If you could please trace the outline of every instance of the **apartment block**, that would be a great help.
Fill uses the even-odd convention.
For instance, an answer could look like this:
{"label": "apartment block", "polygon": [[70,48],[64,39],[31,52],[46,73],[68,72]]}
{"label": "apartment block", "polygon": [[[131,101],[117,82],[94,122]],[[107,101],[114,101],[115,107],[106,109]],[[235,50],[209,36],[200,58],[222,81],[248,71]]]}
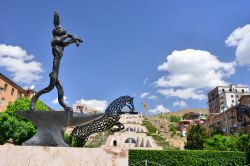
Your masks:
{"label": "apartment block", "polygon": [[238,103],[239,103],[239,99],[244,95],[249,95],[249,88],[246,86],[241,86],[233,85],[234,84],[227,86],[219,86],[215,88],[208,93],[208,98],[209,114],[220,113],[234,106]]}
{"label": "apartment block", "polygon": [[0,74],[0,112],[3,112],[7,107],[9,102],[14,102],[18,99],[23,97],[27,97],[30,98],[34,96],[36,92],[30,89],[26,90],[21,87],[11,80],[5,76],[1,73]]}
{"label": "apartment block", "polygon": [[[228,134],[234,132],[246,132],[250,134],[250,116],[248,115],[244,115],[242,119],[242,121],[238,121],[237,116],[239,114],[236,109],[236,106],[232,106],[234,107],[231,107],[225,111],[221,113],[217,114],[211,114],[203,124],[202,124],[205,129],[210,132],[212,132],[219,128],[225,133]],[[250,103],[250,95],[244,95],[238,100],[241,105],[249,105]]]}
{"label": "apartment block", "polygon": [[72,108],[73,106],[73,109],[74,112],[83,113],[100,113],[100,110],[97,110],[90,108],[85,104],[79,103],[75,103],[77,104],[73,104]]}

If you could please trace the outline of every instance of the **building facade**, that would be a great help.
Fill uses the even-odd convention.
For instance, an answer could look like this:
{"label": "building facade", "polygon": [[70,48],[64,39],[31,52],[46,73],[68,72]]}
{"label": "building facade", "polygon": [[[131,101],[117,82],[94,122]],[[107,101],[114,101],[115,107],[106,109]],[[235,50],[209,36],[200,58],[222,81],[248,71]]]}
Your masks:
{"label": "building facade", "polygon": [[[207,121],[202,124],[205,129],[209,132],[213,132],[218,129],[222,130],[225,134],[228,134],[234,132],[245,132],[250,134],[250,117],[246,115],[243,116],[242,121],[239,121],[237,118],[238,113],[236,107],[234,106],[235,107],[231,107],[225,111],[221,113],[217,114],[211,114],[207,119]],[[238,100],[241,105],[249,105],[250,103],[250,95],[244,95]]]}
{"label": "building facade", "polygon": [[189,112],[187,113],[182,116],[184,118],[178,122],[178,126],[177,127],[178,131],[180,131],[180,134],[182,137],[186,137],[187,132],[191,127],[192,125],[201,124],[205,122],[207,118],[207,114],[197,113],[191,112]]}
{"label": "building facade", "polygon": [[83,113],[98,113],[101,111],[93,109],[87,107],[87,105],[81,103],[77,103],[72,106],[74,112]]}
{"label": "building facade", "polygon": [[208,100],[209,114],[220,113],[234,106],[238,103],[239,103],[239,99],[244,95],[249,95],[249,88],[246,86],[238,86],[231,84],[233,85],[227,86],[219,86],[215,88],[208,93]]}
{"label": "building facade", "polygon": [[0,112],[3,112],[7,107],[9,102],[13,102],[20,98],[25,97],[31,98],[35,95],[35,91],[34,91],[30,89],[26,90],[22,88],[14,82],[2,74],[0,72]]}

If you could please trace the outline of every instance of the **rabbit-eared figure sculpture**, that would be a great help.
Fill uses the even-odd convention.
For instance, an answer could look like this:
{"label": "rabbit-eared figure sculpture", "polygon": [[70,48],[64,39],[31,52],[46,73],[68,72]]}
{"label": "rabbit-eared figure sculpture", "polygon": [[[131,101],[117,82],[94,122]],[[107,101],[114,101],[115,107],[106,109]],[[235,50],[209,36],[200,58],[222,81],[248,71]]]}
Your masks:
{"label": "rabbit-eared figure sculpture", "polygon": [[69,45],[72,44],[76,44],[77,47],[81,42],[82,44],[82,39],[78,38],[74,35],[70,34],[67,34],[66,30],[60,26],[60,20],[59,16],[57,12],[55,12],[54,15],[54,28],[52,34],[53,32],[53,38],[51,42],[53,58],[53,64],[52,71],[49,75],[50,77],[50,81],[49,85],[45,88],[37,92],[33,97],[31,101],[30,108],[31,111],[34,111],[36,102],[40,96],[53,90],[55,86],[56,86],[58,93],[58,98],[59,104],[63,107],[65,111],[72,111],[72,108],[65,104],[64,99],[63,100],[64,92],[63,87],[59,80],[58,79],[60,64],[61,59],[63,55],[64,48]]}

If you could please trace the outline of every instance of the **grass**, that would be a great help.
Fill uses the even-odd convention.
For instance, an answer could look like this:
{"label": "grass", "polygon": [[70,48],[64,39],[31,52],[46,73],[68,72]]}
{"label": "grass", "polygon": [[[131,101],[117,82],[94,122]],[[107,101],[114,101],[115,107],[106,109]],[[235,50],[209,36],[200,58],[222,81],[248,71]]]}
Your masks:
{"label": "grass", "polygon": [[144,120],[142,125],[146,127],[148,131],[147,135],[150,136],[152,136],[154,140],[155,140],[157,145],[162,147],[165,150],[173,149],[173,147],[171,147],[169,143],[163,136],[159,134],[159,132],[155,126],[149,121],[148,120]]}

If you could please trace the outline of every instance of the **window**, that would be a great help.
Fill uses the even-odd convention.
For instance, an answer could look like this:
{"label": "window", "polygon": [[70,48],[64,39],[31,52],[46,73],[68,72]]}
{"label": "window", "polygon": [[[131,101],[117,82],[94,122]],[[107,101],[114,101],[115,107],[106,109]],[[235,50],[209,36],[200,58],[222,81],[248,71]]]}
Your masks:
{"label": "window", "polygon": [[239,95],[236,95],[236,98],[239,98]]}
{"label": "window", "polygon": [[7,91],[8,84],[5,84],[4,87],[4,91]]}
{"label": "window", "polygon": [[17,94],[17,99],[20,99],[22,96],[22,94],[19,90]]}
{"label": "window", "polygon": [[223,92],[226,90],[222,89],[222,93]]}
{"label": "window", "polygon": [[233,90],[230,88],[229,91],[230,92]]}
{"label": "window", "polygon": [[232,100],[232,103],[234,103],[234,100]]}
{"label": "window", "polygon": [[11,93],[12,97],[14,93],[14,88],[12,88]]}
{"label": "window", "polygon": [[4,106],[5,97],[4,99],[3,97],[0,101],[0,106]]}
{"label": "window", "polygon": [[125,140],[125,143],[136,143],[135,139],[131,138],[129,138]]}
{"label": "window", "polygon": [[232,98],[235,96],[231,95],[231,99]]}
{"label": "window", "polygon": [[117,141],[115,139],[113,142],[113,146],[117,146]]}
{"label": "window", "polygon": [[242,93],[244,93],[244,89],[242,89]]}

